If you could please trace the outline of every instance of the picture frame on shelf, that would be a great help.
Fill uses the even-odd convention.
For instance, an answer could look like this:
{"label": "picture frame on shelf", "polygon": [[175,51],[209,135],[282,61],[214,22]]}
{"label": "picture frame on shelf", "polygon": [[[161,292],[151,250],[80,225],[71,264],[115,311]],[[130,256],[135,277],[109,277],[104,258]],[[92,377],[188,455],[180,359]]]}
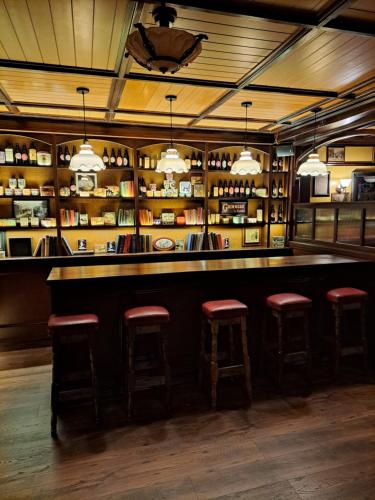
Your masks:
{"label": "picture frame on shelf", "polygon": [[175,247],[175,241],[171,238],[167,237],[163,236],[165,237],[160,237],[155,239],[153,242],[153,248],[158,251],[170,251],[174,249]]}
{"label": "picture frame on shelf", "polygon": [[247,200],[245,201],[233,201],[219,200],[219,210],[222,215],[247,215],[247,206],[248,208]]}
{"label": "picture frame on shelf", "polygon": [[345,162],[345,147],[343,146],[327,146],[327,162],[330,163],[340,163]]}
{"label": "picture frame on shelf", "polygon": [[49,200],[13,200],[13,214],[15,219],[19,222],[21,218],[27,217],[30,222],[32,218],[38,218],[40,221],[48,217],[49,211]]}
{"label": "picture frame on shelf", "polygon": [[316,176],[312,178],[312,196],[315,197],[329,197],[330,195],[330,172],[327,173],[329,174],[324,176],[320,175]]}
{"label": "picture frame on shelf", "polygon": [[261,233],[260,228],[244,228],[243,231],[243,246],[252,246],[261,245]]}
{"label": "picture frame on shelf", "polygon": [[84,193],[87,195],[94,194],[94,192],[97,187],[97,174],[92,172],[86,173],[77,172],[75,175],[75,182],[76,186],[77,194]]}
{"label": "picture frame on shelf", "polygon": [[185,249],[185,241],[182,239],[176,239],[175,244],[175,251],[184,251]]}

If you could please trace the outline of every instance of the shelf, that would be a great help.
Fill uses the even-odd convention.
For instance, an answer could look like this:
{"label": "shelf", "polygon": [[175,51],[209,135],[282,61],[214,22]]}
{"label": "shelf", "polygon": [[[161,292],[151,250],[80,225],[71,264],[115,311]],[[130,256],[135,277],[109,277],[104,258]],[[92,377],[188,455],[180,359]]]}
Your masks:
{"label": "shelf", "polygon": [[266,224],[273,225],[271,226],[276,225],[284,225],[288,223],[286,222],[269,222]]}
{"label": "shelf", "polygon": [[93,200],[102,200],[129,201],[133,201],[136,199],[133,197],[109,197],[91,196],[87,197],[73,196],[59,196],[60,200],[78,200],[82,201]]}
{"label": "shelf", "polygon": [[227,227],[234,228],[253,227],[263,227],[267,224],[265,222],[259,223],[261,222],[257,223],[246,223],[236,224],[232,223],[228,224],[223,223],[215,224],[207,224],[208,228],[211,227]]}
{"label": "shelf", "polygon": [[42,196],[38,195],[40,196],[0,196],[0,199],[6,199],[25,200],[38,200],[55,199],[55,196]]}
{"label": "shelf", "polygon": [[245,179],[250,176],[251,177],[255,177],[259,175],[266,174],[270,173],[270,171],[262,170],[263,171],[259,174],[250,174],[242,176],[237,175],[235,174],[231,174],[230,169],[224,169],[226,170],[219,169],[217,170],[207,170],[208,173],[219,174],[217,173],[225,174],[229,174],[235,178],[240,178]]}
{"label": "shelf", "polygon": [[[188,172],[180,173],[173,173],[174,175],[178,175],[195,174],[201,174],[205,173],[205,170],[201,169],[189,169],[189,171]],[[148,172],[152,172],[158,174],[165,175],[165,173],[161,172],[156,172],[156,169],[146,168],[137,168],[137,171]]]}
{"label": "shelf", "polygon": [[[101,170],[100,172],[96,172],[92,171],[88,172],[77,172],[80,173],[99,173],[103,172],[107,170],[122,171],[129,171],[134,172],[134,168],[132,167],[122,167],[114,166],[116,167],[110,166],[109,166],[104,169],[106,170]],[[63,165],[58,165],[57,168],[63,170],[69,170],[69,166]],[[77,173],[75,172],[71,171],[73,172],[71,173]]]}
{"label": "shelf", "polygon": [[2,164],[1,163],[0,168],[6,167],[4,168],[10,168],[8,167],[15,168],[28,168],[47,169],[45,168],[49,169],[53,168],[53,165],[45,166],[47,165],[35,165],[25,164],[21,165],[11,164]]}
{"label": "shelf", "polygon": [[205,198],[203,197],[199,198],[189,197],[150,197],[148,198],[138,198],[139,201],[144,201],[163,200],[173,200],[181,200],[197,202],[204,202]]}
{"label": "shelf", "polygon": [[162,229],[169,228],[176,228],[195,227],[201,227],[206,225],[203,223],[201,224],[170,224],[150,225],[140,225],[139,227],[143,229],[144,228],[155,228],[159,229],[164,228]]}
{"label": "shelf", "polygon": [[288,171],[270,171],[269,173],[274,175],[275,174],[287,174],[290,172]]}
{"label": "shelf", "polygon": [[229,201],[239,201],[258,200],[265,200],[269,198],[267,197],[208,197],[208,200],[212,200]]}
{"label": "shelf", "polygon": [[41,227],[43,226],[33,227],[30,226],[26,227],[22,227],[18,226],[14,227],[4,226],[5,227],[0,227],[0,232],[3,231],[31,231],[29,230],[36,231],[48,231],[57,230],[57,227]]}
{"label": "shelf", "polygon": [[89,226],[61,226],[61,230],[63,231],[68,230],[105,230],[118,229],[135,228],[135,225],[129,226],[107,225]]}

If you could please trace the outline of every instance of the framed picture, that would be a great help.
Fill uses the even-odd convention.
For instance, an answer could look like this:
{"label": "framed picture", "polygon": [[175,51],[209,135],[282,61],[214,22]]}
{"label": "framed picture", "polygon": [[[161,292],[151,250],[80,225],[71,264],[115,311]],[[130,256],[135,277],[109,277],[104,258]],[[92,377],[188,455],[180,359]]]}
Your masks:
{"label": "framed picture", "polygon": [[261,243],[261,235],[260,228],[244,228],[243,235],[243,246],[260,245]]}
{"label": "framed picture", "polygon": [[97,188],[97,174],[95,173],[76,173],[75,176],[75,181],[77,190],[77,194],[81,192],[90,194],[91,193],[93,194],[95,189]]}
{"label": "framed picture", "polygon": [[345,148],[344,146],[340,147],[332,146],[328,146],[327,149],[327,162],[345,162]]}
{"label": "framed picture", "polygon": [[312,182],[312,196],[315,197],[325,197],[330,196],[330,173],[327,174],[329,175],[323,176],[321,175],[313,177]]}
{"label": "framed picture", "polygon": [[175,242],[172,238],[166,237],[159,237],[153,241],[153,248],[158,251],[169,251],[174,249],[175,247]]}
{"label": "framed picture", "polygon": [[219,200],[219,210],[222,215],[247,215],[247,201],[233,201]]}
{"label": "framed picture", "polygon": [[13,200],[13,210],[14,216],[18,221],[22,218],[27,217],[30,222],[32,218],[38,218],[39,221],[48,217],[49,209],[49,205],[48,200]]}

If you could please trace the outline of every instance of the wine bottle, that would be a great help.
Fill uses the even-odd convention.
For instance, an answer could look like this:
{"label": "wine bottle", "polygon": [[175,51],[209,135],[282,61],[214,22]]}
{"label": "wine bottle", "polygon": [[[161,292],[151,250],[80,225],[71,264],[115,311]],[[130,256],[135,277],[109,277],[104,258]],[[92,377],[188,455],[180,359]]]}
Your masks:
{"label": "wine bottle", "polygon": [[223,186],[224,191],[223,194],[224,197],[228,197],[229,195],[229,186],[227,180],[225,180]]}
{"label": "wine bottle", "polygon": [[[34,143],[33,141],[30,145],[28,153],[29,159],[29,164],[32,165],[36,165],[37,163],[37,151]],[[59,157],[59,161],[61,161],[60,155]],[[62,154],[62,149],[60,146],[61,152]]]}
{"label": "wine bottle", "polygon": [[106,167],[109,166],[109,157],[108,152],[106,147],[104,147],[103,155],[102,158],[103,162]]}
{"label": "wine bottle", "polygon": [[281,203],[278,208],[278,222],[281,223],[283,222],[283,211]]}
{"label": "wine bottle", "polygon": [[210,163],[211,167],[211,170],[215,170],[216,169],[216,165],[215,158],[212,152],[211,155],[211,159]]}
{"label": "wine bottle", "polygon": [[150,157],[147,155],[146,154],[143,158],[143,168],[148,169],[150,169]]}
{"label": "wine bottle", "polygon": [[138,182],[139,186],[139,196],[141,197],[145,197],[146,195],[147,188],[145,182],[144,178],[142,177],[140,177]]}
{"label": "wine bottle", "polygon": [[228,191],[228,195],[229,197],[233,197],[234,195],[234,188],[232,180],[229,181]]}
{"label": "wine bottle", "polygon": [[244,197],[245,195],[245,189],[242,178],[239,185],[239,193],[240,197]]}
{"label": "wine bottle", "polygon": [[248,179],[246,179],[245,186],[245,197],[248,198],[251,196],[251,189]]}
{"label": "wine bottle", "polygon": [[256,189],[254,179],[252,179],[251,186],[251,192],[250,196],[252,197],[256,197]]}
{"label": "wine bottle", "polygon": [[120,167],[123,165],[123,160],[122,153],[120,148],[118,148],[116,160],[116,164],[119,168]]}
{"label": "wine bottle", "polygon": [[276,157],[273,159],[272,166],[272,172],[276,172],[278,169],[278,161]]}
{"label": "wine bottle", "polygon": [[64,161],[66,165],[69,165],[70,163],[71,157],[68,146],[65,146],[64,153]]}
{"label": "wine bottle", "polygon": [[273,198],[277,198],[278,196],[278,190],[277,188],[275,179],[272,180],[271,189],[271,197]]}
{"label": "wine bottle", "polygon": [[197,158],[197,166],[196,168],[198,169],[202,169],[202,165],[203,163],[202,158],[202,154],[200,153],[198,153]]}
{"label": "wine bottle", "polygon": [[278,169],[279,171],[283,171],[284,167],[283,157],[282,159],[281,156],[278,160]]}
{"label": "wine bottle", "polygon": [[223,184],[221,180],[219,180],[218,189],[218,196],[221,197],[225,196],[224,192],[224,188]]}
{"label": "wine bottle", "polygon": [[152,156],[151,159],[150,164],[150,168],[153,170],[157,169],[156,168],[156,164],[157,162],[155,156]]}
{"label": "wine bottle", "polygon": [[193,152],[191,160],[191,167],[192,169],[196,169],[197,165],[197,161],[195,152]]}
{"label": "wine bottle", "polygon": [[22,163],[23,165],[27,165],[29,162],[29,158],[27,149],[25,144],[23,144],[21,152],[21,157]]}
{"label": "wine bottle", "polygon": [[283,183],[281,179],[280,179],[278,183],[278,196],[279,198],[283,198],[284,194]]}
{"label": "wine bottle", "polygon": [[225,154],[223,152],[221,159],[221,166],[222,170],[226,170],[227,168],[227,162]]}
{"label": "wine bottle", "polygon": [[17,142],[15,148],[14,153],[15,165],[21,165],[22,163],[22,156],[20,148],[18,143]]}
{"label": "wine bottle", "polygon": [[143,167],[143,156],[140,154],[139,153],[138,160],[138,168],[142,169]]}
{"label": "wine bottle", "polygon": [[[58,162],[60,165],[64,165],[65,163],[65,158],[62,146],[58,146]],[[29,150],[30,164],[31,162],[31,146]]]}
{"label": "wine bottle", "polygon": [[233,161],[230,166],[232,166],[238,159],[238,157],[236,153],[233,155]]}
{"label": "wine bottle", "polygon": [[192,165],[192,161],[189,156],[186,156],[185,159],[185,163],[186,167],[190,169]]}
{"label": "wine bottle", "polygon": [[274,205],[271,205],[270,216],[270,221],[271,223],[275,223],[276,221],[276,216],[275,209]]}
{"label": "wine bottle", "polygon": [[6,164],[14,164],[14,151],[12,145],[9,144],[9,142],[6,146],[5,151]]}
{"label": "wine bottle", "polygon": [[235,180],[234,187],[234,197],[239,197],[239,185],[237,180]]}
{"label": "wine bottle", "polygon": [[219,194],[219,189],[217,185],[215,183],[213,186],[213,196],[214,198],[218,198]]}
{"label": "wine bottle", "polygon": [[129,167],[129,156],[128,151],[126,148],[124,151],[123,162],[123,166],[125,167]]}
{"label": "wine bottle", "polygon": [[114,167],[116,163],[116,157],[114,148],[111,149],[110,160],[109,159],[110,163],[110,166]]}
{"label": "wine bottle", "polygon": [[231,169],[232,165],[232,160],[230,155],[228,152],[227,159],[227,168],[230,169]]}
{"label": "wine bottle", "polygon": [[263,208],[261,203],[259,203],[258,206],[256,213],[256,216],[257,222],[263,222]]}
{"label": "wine bottle", "polygon": [[72,157],[77,154],[77,150],[75,145],[73,145],[72,152]]}
{"label": "wine bottle", "polygon": [[216,153],[215,160],[215,166],[216,170],[220,170],[221,168],[221,163],[220,158],[218,153]]}
{"label": "wine bottle", "polygon": [[74,176],[71,176],[70,185],[70,189],[71,195],[75,195],[77,190],[74,178]]}

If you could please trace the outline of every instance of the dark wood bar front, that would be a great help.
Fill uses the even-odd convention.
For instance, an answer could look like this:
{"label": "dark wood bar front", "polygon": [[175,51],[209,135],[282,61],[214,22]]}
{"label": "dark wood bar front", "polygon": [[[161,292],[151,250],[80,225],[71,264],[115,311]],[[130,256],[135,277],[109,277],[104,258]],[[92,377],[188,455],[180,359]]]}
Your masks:
{"label": "dark wood bar front", "polygon": [[123,311],[132,307],[152,305],[164,306],[171,312],[171,323],[169,341],[170,363],[173,377],[194,377],[197,373],[199,350],[200,306],[205,300],[238,299],[249,307],[248,331],[250,355],[256,369],[259,358],[261,326],[264,312],[265,296],[276,293],[289,292],[304,294],[313,300],[314,319],[312,344],[316,352],[320,350],[320,328],[318,311],[325,311],[325,293],[332,288],[346,286],[364,288],[372,295],[375,268],[373,262],[330,255],[310,256],[295,256],[171,262],[65,267],[52,269],[48,279],[51,290],[52,312],[56,314],[96,313],[100,320],[100,332],[97,343],[99,385],[116,388],[122,379],[120,369],[120,341],[119,326]]}

